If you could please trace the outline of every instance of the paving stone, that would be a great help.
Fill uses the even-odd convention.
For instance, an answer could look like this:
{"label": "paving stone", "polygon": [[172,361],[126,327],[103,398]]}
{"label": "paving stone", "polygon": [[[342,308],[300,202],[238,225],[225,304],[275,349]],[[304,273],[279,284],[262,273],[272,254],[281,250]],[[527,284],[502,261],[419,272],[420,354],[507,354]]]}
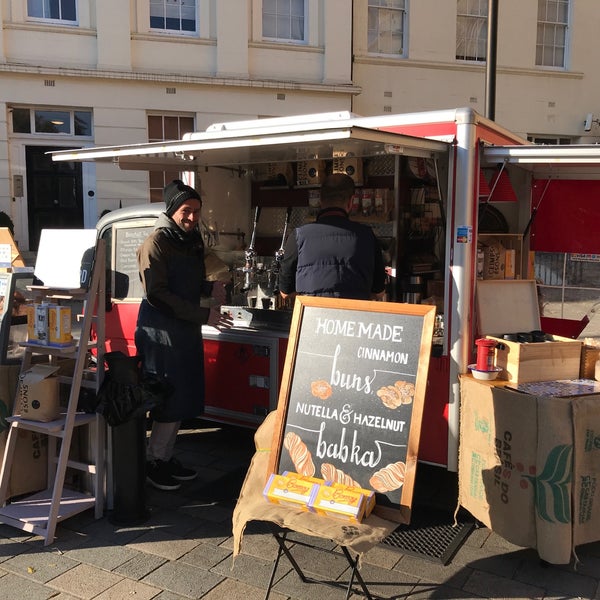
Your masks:
{"label": "paving stone", "polygon": [[90,600],[123,579],[121,577],[90,565],[81,564],[49,581],[47,585],[55,590],[67,593],[84,600]]}
{"label": "paving stone", "polygon": [[77,566],[79,562],[63,555],[53,552],[32,550],[28,552],[20,554],[2,563],[2,568],[19,576],[41,583],[45,583],[63,573]]}
{"label": "paving stone", "polygon": [[200,598],[207,592],[219,584],[224,578],[214,573],[203,570],[188,564],[173,561],[169,561],[158,568],[143,579],[142,582],[152,586],[178,594],[187,598],[191,598],[195,599]]}
{"label": "paving stone", "polygon": [[446,565],[422,559],[408,555],[404,555],[401,560],[394,566],[394,570],[404,573],[413,575],[423,581],[433,584],[444,584],[448,586],[460,589],[464,584],[470,575],[472,571],[470,567],[454,563],[450,563]]}
{"label": "paving stone", "polygon": [[[270,578],[273,566],[273,562],[260,559],[241,554],[239,554],[233,562],[231,557],[226,559],[211,569],[211,572],[220,574],[224,577],[231,578],[266,589]],[[280,562],[277,574],[279,578],[288,571],[290,567],[288,560]]]}
{"label": "paving stone", "polygon": [[40,583],[33,581],[9,573],[0,578],[0,597],[4,600],[46,600],[56,597],[56,590],[47,587]]}
{"label": "paving stone", "polygon": [[197,539],[201,540],[205,543],[209,543],[218,546],[222,544],[231,537],[231,530],[232,528],[231,521],[227,522],[220,522],[216,523],[212,521],[202,519],[195,522],[200,524],[194,529],[190,530],[184,537],[190,539]]}
{"label": "paving stone", "polygon": [[[403,573],[397,570],[390,570],[366,563],[361,569],[360,573],[370,593],[378,597],[391,598],[402,596],[411,593],[414,589],[418,589],[421,582],[416,575]],[[350,569],[344,574],[343,581],[347,581],[350,575]],[[356,582],[355,583],[355,589],[361,589]],[[431,583],[427,579],[426,585],[431,586]]]}
{"label": "paving stone", "polygon": [[181,505],[175,512],[172,507],[155,511],[145,525],[152,528],[159,529],[171,532],[180,538],[188,537],[189,532],[201,526],[203,521],[185,512],[185,505]]}
{"label": "paving stone", "polygon": [[141,579],[153,571],[166,562],[166,559],[150,554],[142,552],[136,552],[135,556],[129,560],[115,568],[113,572],[124,577],[135,580]]}
{"label": "paving stone", "polygon": [[[258,558],[275,560],[276,558],[279,546],[272,534],[262,534],[254,535],[245,533],[242,538],[241,543],[241,552],[245,554],[258,557]],[[221,546],[233,551],[234,545],[234,539],[230,536]]]}
{"label": "paving stone", "polygon": [[[254,587],[243,582],[230,579],[226,579],[202,597],[202,600],[263,600],[265,596],[265,589]],[[287,600],[288,596],[271,591],[269,600]]]}
{"label": "paving stone", "polygon": [[593,555],[585,556],[579,555],[580,562],[577,564],[576,570],[579,574],[588,575],[592,577],[597,577],[600,572],[600,557],[594,556]]}
{"label": "paving stone", "polygon": [[294,570],[291,570],[282,578],[277,581],[273,587],[274,591],[284,596],[288,596],[296,600],[323,600],[325,597],[328,600],[346,600],[346,589],[339,587],[332,587],[318,583],[306,583],[302,581]]}
{"label": "paving stone", "polygon": [[138,552],[132,549],[116,544],[110,544],[105,540],[94,538],[90,538],[82,546],[66,552],[66,556],[81,563],[89,564],[108,571],[112,571],[120,565],[133,558]]}
{"label": "paving stone", "polygon": [[544,597],[544,587],[528,585],[508,578],[502,577],[486,572],[474,570],[463,587],[464,591],[476,594],[484,598],[489,597],[500,598],[540,598]]}
{"label": "paving stone", "polygon": [[136,581],[125,579],[95,597],[94,600],[122,600],[135,597],[135,600],[150,600],[156,597],[161,592],[160,588],[155,587]]}
{"label": "paving stone", "polygon": [[144,534],[126,546],[131,549],[156,555],[171,560],[176,560],[197,546],[199,542],[196,540],[191,540],[183,539],[163,530],[151,530]]}
{"label": "paving stone", "polygon": [[156,596],[153,600],[186,600],[186,597],[179,594],[176,594],[172,592],[163,590],[160,594]]}
{"label": "paving stone", "polygon": [[26,552],[30,549],[30,546],[24,542],[15,540],[10,538],[6,538],[0,537],[0,564],[4,561],[8,560],[13,556]]}
{"label": "paving stone", "polygon": [[109,518],[102,518],[104,519],[95,520],[80,528],[80,531],[91,537],[109,540],[112,544],[125,545],[135,539],[147,531],[148,523],[137,525],[116,525],[110,522]]}
{"label": "paving stone", "polygon": [[188,500],[182,507],[182,511],[187,514],[201,520],[209,520],[217,523],[222,522],[226,523],[229,528],[229,534],[231,534],[231,525],[232,511],[230,507],[224,506],[219,503],[207,503],[199,500],[195,502],[191,502]]}
{"label": "paving stone", "polygon": [[[450,600],[454,599],[459,600],[465,600],[465,594],[462,590],[438,584],[419,582],[407,597],[410,600],[440,600],[438,599]],[[469,594],[468,598],[479,598],[479,596]],[[395,599],[399,597],[393,594],[387,597]]]}
{"label": "paving stone", "polygon": [[581,574],[550,566],[544,566],[539,563],[533,563],[529,562],[523,564],[515,576],[516,580],[532,585],[542,587],[550,594],[557,594],[583,598],[592,598],[596,591],[597,585],[597,581],[586,575]]}
{"label": "paving stone", "polygon": [[[317,545],[308,547],[303,545],[296,544],[291,549],[291,554],[298,564],[302,571],[310,572],[314,575],[326,577],[332,579],[336,579],[349,568],[349,564],[346,558],[343,554],[337,552],[333,553],[327,549],[322,551]],[[287,558],[282,558],[282,561],[287,562]],[[316,538],[315,541],[321,541]]]}
{"label": "paving stone", "polygon": [[452,563],[460,565],[467,566],[499,576],[508,578],[512,578],[517,571],[521,563],[518,553],[514,555],[502,553],[500,554],[488,548],[479,548],[463,545],[457,552],[452,559]]}
{"label": "paving stone", "polygon": [[231,556],[231,552],[225,548],[215,547],[211,545],[201,543],[189,552],[182,556],[179,560],[184,563],[199,567],[205,570],[209,570],[213,567]]}
{"label": "paving stone", "polygon": [[401,559],[403,555],[396,551],[385,547],[381,545],[377,545],[372,548],[363,554],[361,561],[361,565],[367,563],[386,568],[393,568]]}

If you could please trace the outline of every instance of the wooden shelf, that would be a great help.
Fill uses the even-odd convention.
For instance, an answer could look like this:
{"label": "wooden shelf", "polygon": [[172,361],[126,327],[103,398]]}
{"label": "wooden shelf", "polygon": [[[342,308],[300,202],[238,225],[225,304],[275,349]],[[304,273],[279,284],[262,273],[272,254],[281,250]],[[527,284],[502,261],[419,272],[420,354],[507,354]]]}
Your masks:
{"label": "wooden shelf", "polygon": [[[31,431],[61,437],[65,426],[67,415],[63,413],[63,416],[56,420],[44,422],[24,419],[19,416],[6,417],[6,421],[12,424],[16,424],[21,425]],[[88,425],[96,418],[96,414],[86,413],[76,413],[73,422],[73,427]]]}
{"label": "wooden shelf", "polygon": [[[43,536],[46,546],[54,541],[57,523],[90,508],[95,508],[95,518],[103,516],[105,487],[105,423],[103,417],[95,413],[85,413],[78,410],[81,387],[98,390],[102,382],[104,359],[105,283],[105,241],[98,240],[95,250],[95,259],[89,289],[62,290],[41,286],[30,286],[31,290],[39,292],[40,299],[55,299],[64,303],[75,299],[83,301],[83,314],[80,338],[67,346],[53,346],[26,342],[19,344],[25,349],[20,372],[25,373],[32,365],[44,364],[38,357],[46,357],[46,365],[57,366],[57,358],[74,359],[73,374],[57,376],[59,386],[69,386],[68,402],[60,417],[48,422],[37,421],[21,418],[19,402],[15,401],[13,415],[7,418],[9,429],[0,472],[0,522]],[[46,435],[48,452],[47,469],[47,489],[38,493],[39,487],[32,489],[33,493],[12,501],[9,495],[10,476],[13,465],[17,440],[21,431]],[[88,426],[90,457],[70,457],[71,443],[75,428]],[[65,486],[68,468],[83,472],[91,476],[78,492]],[[90,370],[93,349],[97,367]],[[70,252],[69,244],[65,242],[65,252]]]}
{"label": "wooden shelf", "polygon": [[[0,520],[8,525],[46,537],[49,516],[52,503],[52,490],[48,489],[10,503],[0,509]],[[83,511],[95,506],[95,498],[91,495],[63,488],[57,515],[56,522],[62,521]]]}

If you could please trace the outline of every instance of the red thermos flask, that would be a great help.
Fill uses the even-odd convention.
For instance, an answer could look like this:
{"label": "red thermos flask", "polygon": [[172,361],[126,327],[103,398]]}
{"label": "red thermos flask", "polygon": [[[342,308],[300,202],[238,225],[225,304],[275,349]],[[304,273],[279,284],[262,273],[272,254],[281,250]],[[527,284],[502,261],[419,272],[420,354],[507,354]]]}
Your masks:
{"label": "red thermos flask", "polygon": [[494,365],[495,349],[497,344],[495,341],[488,339],[481,338],[476,340],[477,350],[476,365],[476,369],[482,371],[489,371],[494,369]]}

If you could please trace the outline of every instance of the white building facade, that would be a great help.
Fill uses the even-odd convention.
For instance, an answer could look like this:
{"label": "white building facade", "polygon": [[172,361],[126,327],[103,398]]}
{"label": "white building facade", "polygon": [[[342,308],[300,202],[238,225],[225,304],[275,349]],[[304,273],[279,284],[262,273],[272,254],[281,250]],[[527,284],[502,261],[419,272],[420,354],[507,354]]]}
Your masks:
{"label": "white building facade", "polygon": [[[484,113],[487,0],[99,0],[1,0],[0,8],[0,210],[13,222],[15,239],[22,250],[36,249],[40,230],[45,227],[93,227],[103,211],[160,198],[162,185],[177,174],[122,171],[110,164],[52,163],[47,154],[50,150],[175,139],[216,122],[344,110],[366,115],[469,106]],[[596,142],[599,89],[594,35],[600,7],[595,0],[499,0],[495,120],[522,135],[551,141]],[[209,173],[200,177],[208,215],[226,230],[248,230],[248,215],[235,206],[248,195],[249,181],[234,175],[218,185]],[[583,124],[590,113],[589,130]]]}

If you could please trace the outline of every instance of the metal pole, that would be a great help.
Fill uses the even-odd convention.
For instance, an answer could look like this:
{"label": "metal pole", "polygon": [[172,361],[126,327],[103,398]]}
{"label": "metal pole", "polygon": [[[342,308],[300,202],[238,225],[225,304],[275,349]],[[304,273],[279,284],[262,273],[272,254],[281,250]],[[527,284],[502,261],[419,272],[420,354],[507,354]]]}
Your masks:
{"label": "metal pole", "polygon": [[498,0],[488,0],[488,15],[486,69],[485,116],[491,120],[495,120],[496,72],[497,36],[498,4]]}

